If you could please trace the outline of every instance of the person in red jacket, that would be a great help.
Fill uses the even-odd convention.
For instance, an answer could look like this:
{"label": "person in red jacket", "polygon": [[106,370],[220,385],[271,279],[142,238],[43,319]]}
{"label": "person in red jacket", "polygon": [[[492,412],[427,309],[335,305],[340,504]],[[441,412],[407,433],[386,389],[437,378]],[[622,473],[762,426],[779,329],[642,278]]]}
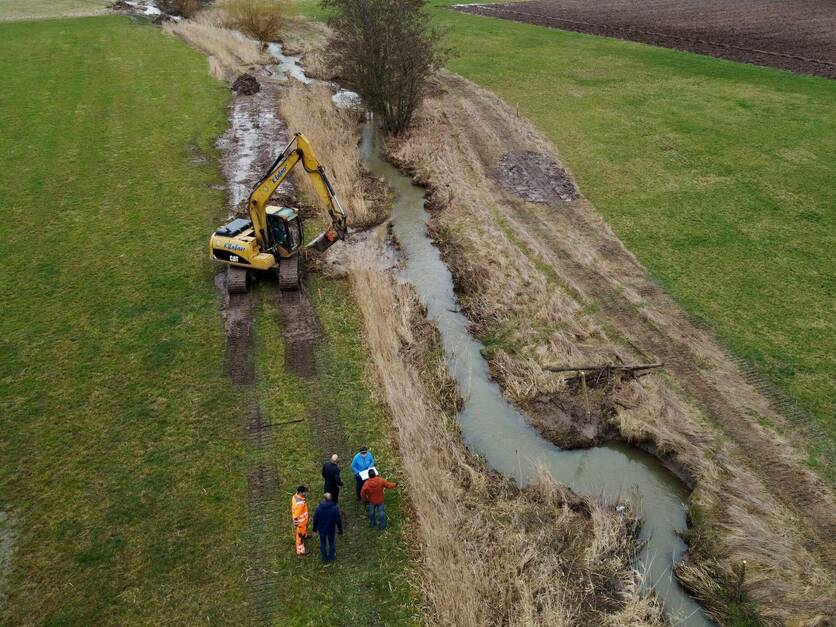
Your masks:
{"label": "person in red jacket", "polygon": [[369,470],[369,479],[363,484],[360,495],[362,500],[367,504],[370,522],[370,527],[375,527],[379,512],[379,529],[386,529],[386,522],[384,500],[384,489],[394,489],[398,484],[389,482],[377,475],[374,469]]}

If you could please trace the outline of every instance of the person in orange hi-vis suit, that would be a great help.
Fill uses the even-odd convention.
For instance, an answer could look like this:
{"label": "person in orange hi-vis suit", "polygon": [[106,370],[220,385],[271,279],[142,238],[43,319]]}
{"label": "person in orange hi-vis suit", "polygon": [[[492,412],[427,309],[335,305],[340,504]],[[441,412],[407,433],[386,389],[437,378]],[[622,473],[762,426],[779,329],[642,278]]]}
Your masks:
{"label": "person in orange hi-vis suit", "polygon": [[306,498],[307,488],[304,486],[299,486],[296,492],[291,498],[291,511],[294,529],[294,536],[297,555],[302,555],[306,553],[304,542],[308,536],[307,529],[309,517],[309,513]]}

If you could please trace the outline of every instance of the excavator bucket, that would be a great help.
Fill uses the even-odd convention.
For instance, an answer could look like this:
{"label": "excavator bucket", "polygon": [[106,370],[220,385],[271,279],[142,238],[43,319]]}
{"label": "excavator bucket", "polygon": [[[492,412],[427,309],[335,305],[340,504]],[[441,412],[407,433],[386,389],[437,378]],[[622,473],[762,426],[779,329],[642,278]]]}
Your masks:
{"label": "excavator bucket", "polygon": [[319,252],[323,252],[326,250],[338,240],[343,238],[335,228],[331,227],[321,233],[308,244],[304,247],[309,251],[312,250]]}

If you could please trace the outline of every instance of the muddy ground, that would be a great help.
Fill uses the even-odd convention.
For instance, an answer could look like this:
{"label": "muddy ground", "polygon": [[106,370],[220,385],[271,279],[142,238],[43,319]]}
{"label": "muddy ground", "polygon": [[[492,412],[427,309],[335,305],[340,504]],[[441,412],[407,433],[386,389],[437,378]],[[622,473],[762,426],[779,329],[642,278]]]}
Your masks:
{"label": "muddy ground", "polygon": [[568,30],[636,41],[648,44],[836,79],[836,4],[828,0],[741,0],[734,2],[723,0],[658,0],[651,2],[636,2],[632,0],[539,0],[528,2],[503,4],[459,6],[457,10]]}

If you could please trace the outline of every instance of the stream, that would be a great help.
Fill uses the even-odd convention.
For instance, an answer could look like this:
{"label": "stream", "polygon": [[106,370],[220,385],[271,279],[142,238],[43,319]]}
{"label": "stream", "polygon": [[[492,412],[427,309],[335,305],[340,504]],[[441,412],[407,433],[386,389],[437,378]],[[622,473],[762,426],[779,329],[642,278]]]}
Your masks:
{"label": "stream", "polygon": [[424,206],[425,191],[383,159],[381,135],[373,122],[367,121],[363,129],[360,151],[365,164],[373,175],[383,178],[396,195],[391,221],[406,262],[401,278],[414,286],[431,319],[437,326],[442,338],[448,368],[466,401],[458,419],[466,445],[484,457],[490,466],[523,485],[536,478],[541,469],[580,494],[614,500],[632,497],[642,518],[640,537],[646,542],[639,556],[638,568],[643,574],[643,589],[654,589],[672,624],[692,627],[711,625],[701,608],[679,585],[672,573],[672,566],[681,560],[686,548],[678,533],[686,529],[685,502],[689,496],[686,487],[653,456],[625,444],[613,443],[582,450],[564,450],[545,440],[504,397],[499,387],[491,378],[482,353],[483,345],[468,333],[468,319],[459,311],[451,275],[427,232],[428,213]]}

